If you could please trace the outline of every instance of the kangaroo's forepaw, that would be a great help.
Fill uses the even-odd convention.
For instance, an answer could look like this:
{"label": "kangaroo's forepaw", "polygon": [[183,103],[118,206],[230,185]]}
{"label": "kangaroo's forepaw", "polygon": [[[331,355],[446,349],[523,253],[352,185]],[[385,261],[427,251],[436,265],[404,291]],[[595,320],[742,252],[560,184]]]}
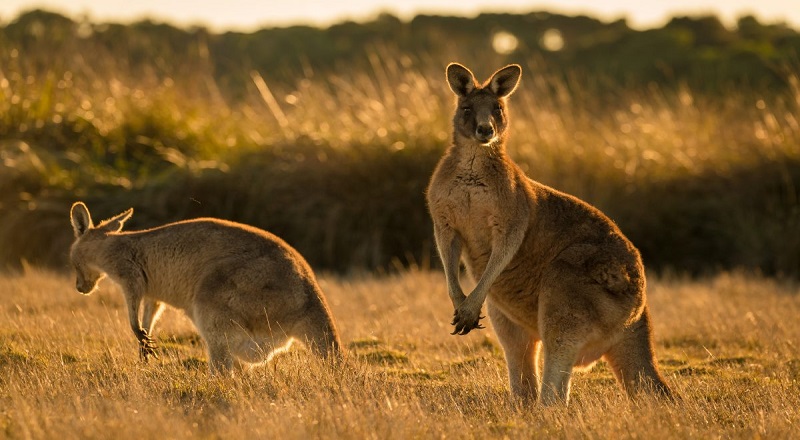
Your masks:
{"label": "kangaroo's forepaw", "polygon": [[481,329],[486,328],[478,322],[485,317],[480,315],[480,309],[478,309],[478,313],[471,313],[471,310],[461,307],[455,311],[453,320],[450,324],[455,326],[455,330],[450,334],[457,335],[455,334],[465,335],[474,329]]}
{"label": "kangaroo's forepaw", "polygon": [[139,349],[140,353],[140,357],[146,362],[152,357],[158,360],[158,355],[156,351],[157,345],[151,337],[147,336],[140,341],[140,345]]}

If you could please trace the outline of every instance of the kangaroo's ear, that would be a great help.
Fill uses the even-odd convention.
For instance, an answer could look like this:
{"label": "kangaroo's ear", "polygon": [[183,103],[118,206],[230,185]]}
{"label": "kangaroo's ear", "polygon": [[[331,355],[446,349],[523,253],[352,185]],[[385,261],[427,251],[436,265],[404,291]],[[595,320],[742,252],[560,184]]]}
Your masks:
{"label": "kangaroo's ear", "polygon": [[88,209],[83,202],[76,202],[71,206],[70,217],[70,221],[72,225],[75,237],[77,238],[83,235],[87,231],[93,227],[93,223]]}
{"label": "kangaroo's ear", "polygon": [[124,224],[133,214],[133,208],[130,208],[124,212],[104,221],[96,227],[106,232],[117,232],[121,231]]}
{"label": "kangaroo's ear", "polygon": [[522,71],[520,66],[516,64],[512,64],[502,68],[494,73],[488,82],[488,86],[492,92],[501,98],[511,95],[516,89],[520,81]]}
{"label": "kangaroo's ear", "polygon": [[446,75],[449,86],[456,95],[460,97],[464,97],[476,88],[477,84],[473,74],[469,69],[457,63],[452,63],[447,66]]}

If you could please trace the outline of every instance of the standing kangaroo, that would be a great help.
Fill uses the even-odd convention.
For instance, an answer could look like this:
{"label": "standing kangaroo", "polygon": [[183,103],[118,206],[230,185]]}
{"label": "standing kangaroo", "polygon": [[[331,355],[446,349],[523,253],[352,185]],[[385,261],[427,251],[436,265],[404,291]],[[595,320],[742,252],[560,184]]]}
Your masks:
{"label": "standing kangaroo", "polygon": [[[651,339],[651,323],[646,303],[644,270],[639,253],[609,218],[587,203],[530,179],[506,154],[508,127],[507,97],[514,92],[520,80],[521,66],[511,64],[497,71],[481,86],[469,69],[453,62],[446,69],[447,82],[457,97],[453,142],[434,170],[427,194],[437,246],[443,265],[450,298],[454,306],[453,333],[462,335],[482,326],[479,322],[484,301],[506,358],[511,389],[518,396],[548,405],[568,401],[572,367],[588,367],[603,356],[629,395],[644,388],[669,397],[670,392],[656,366]],[[459,283],[459,262],[462,256],[469,275],[478,281],[473,291],[465,297]],[[544,355],[541,391],[538,358],[540,347]]]}
{"label": "standing kangaroo", "polygon": [[[94,226],[86,205],[78,201],[71,207],[71,223],[76,237],[69,255],[77,275],[76,289],[86,295],[93,292],[105,274],[121,286],[128,308],[130,326],[140,345],[140,352],[144,358],[155,355],[152,328],[165,302],[185,311],[206,341],[210,368],[213,373],[229,373],[235,357],[246,363],[259,363],[269,359],[274,351],[287,348],[296,337],[324,357],[340,355],[340,340],[324,296],[310,267],[299,253],[278,237],[257,228],[218,219],[204,218],[173,223],[143,231],[120,232],[125,221],[132,217],[132,209]],[[143,318],[140,322],[140,308],[144,302]]]}

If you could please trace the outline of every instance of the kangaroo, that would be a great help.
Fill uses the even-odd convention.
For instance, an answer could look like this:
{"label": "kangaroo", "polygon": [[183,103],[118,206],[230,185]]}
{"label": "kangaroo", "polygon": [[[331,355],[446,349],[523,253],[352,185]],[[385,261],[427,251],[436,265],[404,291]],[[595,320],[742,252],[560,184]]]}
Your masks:
{"label": "kangaroo", "polygon": [[[453,123],[453,142],[436,166],[427,191],[427,200],[434,227],[434,234],[454,310],[454,334],[464,335],[481,327],[481,310],[484,302],[506,358],[511,391],[522,399],[550,405],[560,402],[567,405],[573,368],[590,366],[601,357],[605,359],[628,394],[646,390],[670,397],[671,393],[658,370],[651,340],[651,322],[646,301],[644,268],[638,251],[609,218],[586,202],[532,180],[510,159],[506,151],[509,125],[507,99],[517,88],[522,71],[520,65],[510,65],[496,71],[484,84],[479,84],[470,70],[454,62],[445,69],[448,85],[458,98]],[[469,296],[465,296],[459,283],[460,260],[462,256],[467,272],[477,282]],[[541,385],[538,359],[540,350],[544,356]]]}
{"label": "kangaroo", "polygon": [[[310,267],[299,253],[278,237],[258,228],[219,219],[203,218],[173,223],[147,230],[120,232],[134,211],[130,209],[95,226],[85,204],[77,202],[71,207],[71,222],[75,237],[70,252],[70,261],[77,275],[76,288],[81,294],[90,295],[106,274],[121,287],[127,304],[130,326],[140,345],[140,353],[145,360],[156,353],[152,336],[153,326],[165,303],[182,310],[189,316],[206,343],[211,373],[230,374],[235,359],[238,365],[267,362],[275,352],[287,349],[296,338],[323,357],[341,357],[340,340],[329,307]],[[144,303],[143,317],[140,321],[140,309]]]}

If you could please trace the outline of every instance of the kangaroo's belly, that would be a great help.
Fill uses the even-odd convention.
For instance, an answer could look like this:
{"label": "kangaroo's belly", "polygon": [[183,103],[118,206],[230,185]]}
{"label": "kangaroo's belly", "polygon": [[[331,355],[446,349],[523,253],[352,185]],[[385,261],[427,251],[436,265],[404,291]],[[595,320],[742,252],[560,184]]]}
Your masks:
{"label": "kangaroo's belly", "polygon": [[[541,282],[543,269],[536,264],[530,264],[526,255],[517,255],[498,277],[489,289],[488,299],[510,319],[519,325],[538,333],[537,324],[539,309],[539,303],[542,287]],[[482,272],[476,272],[473,278],[479,278]]]}

